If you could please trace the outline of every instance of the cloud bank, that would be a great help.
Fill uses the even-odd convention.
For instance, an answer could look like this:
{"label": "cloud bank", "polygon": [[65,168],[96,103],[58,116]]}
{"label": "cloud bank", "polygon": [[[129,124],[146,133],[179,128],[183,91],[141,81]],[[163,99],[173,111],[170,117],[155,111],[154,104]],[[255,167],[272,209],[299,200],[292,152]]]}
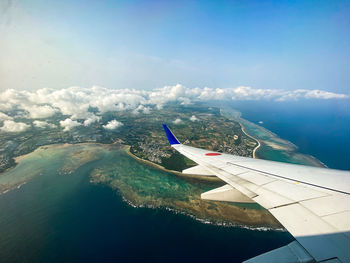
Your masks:
{"label": "cloud bank", "polygon": [[[215,100],[221,101],[238,100],[261,100],[280,101],[303,100],[315,99],[319,100],[338,99],[348,99],[350,95],[318,90],[310,90],[298,89],[293,91],[274,89],[256,89],[244,86],[233,88],[222,89],[204,88],[187,88],[180,84],[172,86],[166,86],[162,88],[147,91],[138,89],[111,89],[95,86],[91,88],[71,87],[58,90],[46,89],[40,89],[34,92],[9,89],[0,93],[0,120],[4,125],[1,129],[5,131],[14,129],[21,130],[28,128],[13,121],[17,117],[32,119],[41,119],[48,118],[58,113],[63,115],[65,120],[61,121],[60,125],[66,132],[72,128],[81,125],[88,126],[95,122],[100,121],[100,115],[109,111],[124,111],[129,110],[136,114],[141,112],[146,114],[153,110],[160,109],[170,102],[175,102],[185,105],[193,102]],[[106,124],[105,128],[117,126],[119,122],[115,122]],[[37,122],[33,124],[38,127],[44,127],[44,123]],[[17,116],[13,116],[13,111],[16,111]],[[196,121],[193,117],[192,121]]]}

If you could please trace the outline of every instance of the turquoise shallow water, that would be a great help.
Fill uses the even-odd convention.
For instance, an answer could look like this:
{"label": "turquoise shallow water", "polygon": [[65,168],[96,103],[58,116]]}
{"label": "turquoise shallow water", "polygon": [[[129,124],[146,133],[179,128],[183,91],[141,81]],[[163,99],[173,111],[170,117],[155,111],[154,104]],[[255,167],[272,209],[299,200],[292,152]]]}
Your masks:
{"label": "turquoise shallow water", "polygon": [[[261,123],[256,122],[256,123],[250,121],[242,117],[242,113],[236,109],[235,109],[233,105],[225,105],[222,109],[222,113],[227,116],[232,118],[241,123],[248,134],[259,140],[260,146],[256,151],[256,158],[298,164],[313,166],[324,167],[325,165],[320,161],[312,156],[305,153],[299,152],[298,146],[289,141],[278,136],[278,135],[263,127]],[[258,114],[253,115],[259,119]],[[262,115],[260,112],[260,118]]]}
{"label": "turquoise shallow water", "polygon": [[[242,113],[242,117],[248,120],[252,123],[263,127],[276,134],[281,138],[287,140],[295,145],[298,152],[304,154],[313,156],[330,168],[350,170],[349,154],[350,144],[350,99],[337,100],[308,100],[285,102],[257,102],[240,101],[228,103],[225,107],[237,110]],[[277,153],[268,148],[262,148],[259,152],[260,157],[268,159],[282,158],[283,155]],[[287,156],[284,161],[290,161],[292,156]],[[252,130],[252,135],[254,134],[254,130]],[[254,135],[259,136],[259,134]]]}
{"label": "turquoise shallow water", "polygon": [[[190,217],[161,208],[154,209],[146,208],[135,208],[124,202],[120,194],[103,184],[90,184],[89,174],[97,167],[112,166],[122,160],[120,166],[125,165],[125,170],[129,171],[142,166],[142,173],[147,173],[149,177],[157,171],[138,163],[120,151],[113,151],[90,148],[86,145],[43,151],[40,156],[35,154],[23,162],[26,166],[20,165],[10,172],[14,173],[18,169],[24,173],[23,167],[31,167],[35,161],[38,174],[22,186],[0,196],[0,262],[94,262],[98,261],[117,262],[143,261],[148,262],[208,262],[226,260],[238,262],[263,252],[283,245],[291,241],[292,237],[285,232],[251,230],[238,227],[226,227],[202,223]],[[93,158],[87,159],[81,154],[82,150],[90,152]],[[79,161],[79,166],[68,162],[73,159]],[[118,171],[123,172],[122,166]]]}

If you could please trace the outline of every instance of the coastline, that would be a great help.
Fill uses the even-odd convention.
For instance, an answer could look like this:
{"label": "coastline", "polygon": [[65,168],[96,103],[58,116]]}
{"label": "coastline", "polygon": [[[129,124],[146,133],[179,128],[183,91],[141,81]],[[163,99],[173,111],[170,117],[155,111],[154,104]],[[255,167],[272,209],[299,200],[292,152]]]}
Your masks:
{"label": "coastline", "polygon": [[253,153],[253,158],[256,158],[256,152],[261,146],[261,145],[260,141],[256,138],[248,134],[245,130],[245,129],[244,125],[240,122],[239,123],[240,125],[243,133],[247,136],[256,141],[257,142],[257,146],[254,148]]}
{"label": "coastline", "polygon": [[[254,158],[258,158],[256,156],[256,152],[261,146],[260,140],[251,135],[245,130],[245,126],[243,124],[241,120],[241,112],[237,111],[234,113],[238,116],[228,116],[231,118],[233,117],[233,121],[234,120],[239,123],[240,126],[243,133],[250,138],[257,142],[257,146],[253,149],[252,157]],[[228,117],[227,115],[225,116],[224,111],[221,107],[220,110],[220,114],[224,116],[227,117]]]}
{"label": "coastline", "polygon": [[204,176],[191,174],[187,174],[173,170],[169,170],[158,164],[152,162],[148,160],[144,160],[144,159],[138,157],[130,152],[130,146],[126,146],[124,150],[125,151],[127,155],[140,162],[152,167],[153,168],[160,170],[164,172],[170,173],[178,176],[190,178],[201,180],[212,181],[216,181],[220,182],[223,180],[221,180],[215,176]]}
{"label": "coastline", "polygon": [[[246,135],[253,139],[259,142],[258,147],[254,148],[253,156],[254,158],[263,159],[296,164],[312,166],[319,167],[327,167],[326,165],[316,158],[308,154],[298,152],[298,146],[291,142],[282,138],[278,137],[278,135],[271,131],[257,124],[251,122],[241,117],[242,113],[234,109],[230,108],[221,109],[221,114],[231,118],[241,124],[242,130]],[[255,134],[252,136],[248,133]]]}
{"label": "coastline", "polygon": [[[256,126],[268,136],[267,138],[261,138],[259,147],[257,149],[259,148],[268,152],[270,151],[265,148],[271,148],[276,153],[280,155],[288,158],[288,160],[275,160],[280,162],[288,162],[292,160],[291,164],[292,163],[302,165],[312,166],[319,167],[328,167],[319,160],[313,156],[309,154],[301,153],[298,150],[298,146],[291,142],[287,140],[281,138],[277,135],[269,130],[247,120],[243,119],[243,122]],[[266,157],[265,153],[258,152],[259,158],[270,160],[274,160],[271,156],[267,155]],[[254,152],[256,155],[256,151]]]}

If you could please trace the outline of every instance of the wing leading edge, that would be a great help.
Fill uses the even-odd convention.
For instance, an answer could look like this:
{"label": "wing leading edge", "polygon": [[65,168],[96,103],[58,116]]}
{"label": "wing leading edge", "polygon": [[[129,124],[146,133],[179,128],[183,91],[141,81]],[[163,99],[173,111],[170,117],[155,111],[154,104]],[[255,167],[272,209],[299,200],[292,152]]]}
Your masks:
{"label": "wing leading edge", "polygon": [[[166,125],[163,125],[171,146],[210,173],[215,175],[224,181],[235,190],[241,192],[247,199],[251,199],[270,211],[273,215],[297,240],[286,246],[261,255],[245,262],[350,262],[350,172],[324,168],[320,168],[289,164],[243,157],[214,152],[181,144]],[[231,192],[226,192],[226,200],[233,200],[227,196]],[[214,192],[222,194],[220,190]],[[202,199],[207,195],[202,194]]]}

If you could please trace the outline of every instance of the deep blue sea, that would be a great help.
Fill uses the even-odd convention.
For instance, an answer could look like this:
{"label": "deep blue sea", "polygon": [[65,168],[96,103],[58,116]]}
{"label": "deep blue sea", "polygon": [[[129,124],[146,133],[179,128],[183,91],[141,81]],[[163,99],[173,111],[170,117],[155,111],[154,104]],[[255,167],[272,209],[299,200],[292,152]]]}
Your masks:
{"label": "deep blue sea", "polygon": [[290,141],[298,147],[299,152],[312,155],[331,168],[350,170],[350,100],[303,100],[305,101],[287,102],[246,102],[233,102],[229,105],[242,113],[242,117],[252,122],[264,127],[273,132],[283,139]]}

